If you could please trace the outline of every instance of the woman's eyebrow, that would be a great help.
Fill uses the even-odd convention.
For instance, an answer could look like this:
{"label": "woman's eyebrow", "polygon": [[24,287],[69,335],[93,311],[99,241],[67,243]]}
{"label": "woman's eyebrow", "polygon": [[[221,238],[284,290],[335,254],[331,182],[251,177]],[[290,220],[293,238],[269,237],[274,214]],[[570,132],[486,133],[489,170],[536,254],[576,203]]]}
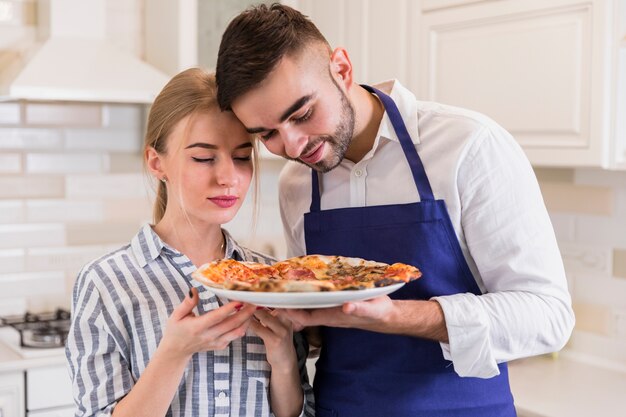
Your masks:
{"label": "woman's eyebrow", "polygon": [[[219,147],[215,145],[202,142],[198,142],[189,145],[185,147],[185,149],[196,148],[201,148],[215,150]],[[245,142],[235,147],[235,149],[240,149],[252,147],[254,145],[250,142]]]}
{"label": "woman's eyebrow", "polygon": [[208,149],[215,149],[219,148],[215,145],[210,144],[201,142],[197,142],[189,145],[184,149],[188,149],[192,148],[197,147]]}

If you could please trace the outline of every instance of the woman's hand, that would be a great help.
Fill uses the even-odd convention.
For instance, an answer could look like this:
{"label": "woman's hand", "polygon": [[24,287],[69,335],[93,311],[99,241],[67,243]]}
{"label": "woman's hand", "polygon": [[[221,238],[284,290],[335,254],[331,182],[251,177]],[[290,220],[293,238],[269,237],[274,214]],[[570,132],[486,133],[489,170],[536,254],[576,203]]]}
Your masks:
{"label": "woman's hand", "polygon": [[297,358],[295,348],[293,344],[293,331],[291,321],[286,318],[277,315],[277,310],[271,310],[259,307],[254,313],[254,319],[249,323],[252,329],[265,343],[267,360],[271,366],[273,373],[281,371],[289,372],[297,368]]}
{"label": "woman's hand", "polygon": [[186,297],[183,301],[172,313],[167,323],[163,337],[158,348],[166,351],[171,356],[187,359],[197,352],[225,349],[234,340],[244,336],[251,321],[252,316],[256,309],[255,305],[247,305],[237,302],[232,302],[199,316],[192,311],[197,304],[199,299],[197,291],[194,287],[190,292],[191,297]]}

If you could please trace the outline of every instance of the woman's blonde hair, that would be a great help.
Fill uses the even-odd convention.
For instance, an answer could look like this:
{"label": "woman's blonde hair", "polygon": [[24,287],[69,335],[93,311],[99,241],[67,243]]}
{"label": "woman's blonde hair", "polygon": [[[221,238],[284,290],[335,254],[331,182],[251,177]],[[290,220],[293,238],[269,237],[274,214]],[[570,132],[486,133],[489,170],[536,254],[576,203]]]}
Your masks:
{"label": "woman's blonde hair", "polygon": [[[144,143],[144,151],[151,147],[155,149],[158,154],[166,155],[168,148],[168,136],[179,121],[192,114],[214,111],[220,111],[217,101],[217,87],[214,74],[199,68],[192,68],[181,72],[172,78],[165,86],[156,98],[151,107],[148,118]],[[153,221],[156,225],[162,218],[167,206],[167,189],[165,183],[158,181],[155,203],[153,209]],[[253,205],[254,203],[253,228],[255,224],[258,211],[258,195],[259,183],[257,171],[258,163],[258,150],[256,141],[253,141],[254,190]],[[146,160],[144,156],[144,165]]]}

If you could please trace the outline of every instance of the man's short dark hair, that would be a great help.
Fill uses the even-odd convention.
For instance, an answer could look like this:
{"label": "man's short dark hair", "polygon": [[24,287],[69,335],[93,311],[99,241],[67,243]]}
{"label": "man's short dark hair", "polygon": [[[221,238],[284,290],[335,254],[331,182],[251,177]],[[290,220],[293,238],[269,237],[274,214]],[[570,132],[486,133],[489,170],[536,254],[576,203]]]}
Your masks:
{"label": "man's short dark hair", "polygon": [[223,34],[217,59],[216,76],[218,87],[217,99],[221,110],[230,110],[233,101],[253,88],[265,79],[283,57],[288,55],[293,56],[314,41],[322,43],[331,50],[327,41],[313,23],[299,11],[278,3],[269,5],[261,4],[248,8],[232,20]]}

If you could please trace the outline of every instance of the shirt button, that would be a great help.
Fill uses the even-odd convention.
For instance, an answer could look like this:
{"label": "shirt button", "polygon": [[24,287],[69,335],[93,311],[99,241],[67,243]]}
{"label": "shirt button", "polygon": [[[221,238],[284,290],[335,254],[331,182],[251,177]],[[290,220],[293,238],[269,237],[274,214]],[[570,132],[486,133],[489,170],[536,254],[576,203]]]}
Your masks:
{"label": "shirt button", "polygon": [[219,391],[218,398],[224,398],[226,397],[226,393],[224,391],[221,391],[220,393]]}
{"label": "shirt button", "polygon": [[361,177],[363,175],[363,171],[361,169],[357,169],[358,170],[355,170],[354,174],[356,175],[354,176]]}

